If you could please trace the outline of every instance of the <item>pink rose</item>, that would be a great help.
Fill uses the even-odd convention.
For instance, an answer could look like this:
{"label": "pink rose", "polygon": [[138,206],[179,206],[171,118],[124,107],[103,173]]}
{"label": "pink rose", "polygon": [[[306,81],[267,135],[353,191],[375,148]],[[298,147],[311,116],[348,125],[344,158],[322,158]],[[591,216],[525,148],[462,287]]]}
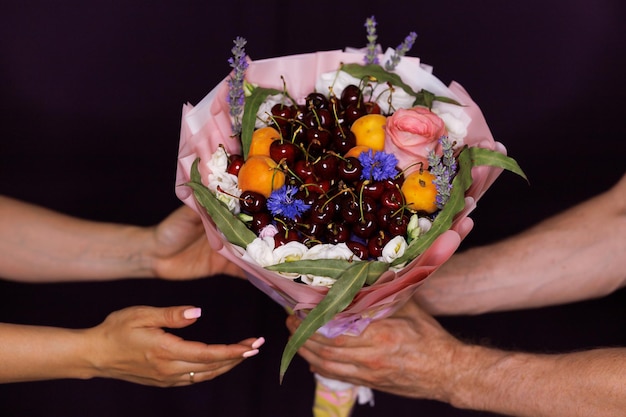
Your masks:
{"label": "pink rose", "polygon": [[395,155],[399,162],[398,166],[403,169],[422,161],[426,167],[428,154],[432,150],[439,153],[442,149],[438,139],[448,134],[443,120],[437,115],[425,107],[418,106],[408,109],[399,109],[393,114],[387,118],[385,144],[384,151]]}

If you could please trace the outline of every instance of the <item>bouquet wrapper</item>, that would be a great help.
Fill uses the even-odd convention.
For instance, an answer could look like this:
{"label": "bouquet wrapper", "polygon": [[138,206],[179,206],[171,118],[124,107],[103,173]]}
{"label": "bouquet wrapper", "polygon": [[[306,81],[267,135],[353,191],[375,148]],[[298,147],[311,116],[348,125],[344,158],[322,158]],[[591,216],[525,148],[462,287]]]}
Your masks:
{"label": "bouquet wrapper", "polygon": [[[314,287],[295,282],[242,259],[244,249],[229,243],[217,228],[208,214],[196,201],[190,188],[183,185],[190,180],[190,169],[195,159],[200,158],[198,168],[203,179],[208,178],[209,170],[206,163],[220,144],[230,153],[241,153],[239,139],[231,137],[231,121],[227,102],[228,86],[226,78],[195,106],[188,104],[183,105],[176,184],[176,196],[200,215],[209,241],[213,249],[245,270],[250,282],[286,309],[303,316],[320,302],[328,290],[324,287]],[[389,316],[413,295],[418,286],[453,254],[474,225],[468,216],[475,206],[477,201],[501,173],[502,169],[486,166],[472,167],[473,182],[466,194],[465,207],[455,218],[451,228],[439,236],[429,248],[399,271],[387,270],[373,285],[362,288],[348,307],[318,331],[329,337],[345,334],[358,335],[371,321]],[[316,78],[322,73],[337,70],[341,63],[362,63],[362,54],[339,51],[325,51],[249,62],[246,78],[251,83],[270,88],[282,89],[284,80],[292,98],[303,98],[314,89]],[[453,82],[447,87],[431,73],[428,67],[421,65],[418,58],[404,57],[396,72],[417,91],[423,88],[437,95],[453,98],[464,106],[454,106],[470,120],[464,141],[467,146],[477,146],[506,153],[504,146],[495,141],[480,110],[460,84]],[[348,387],[343,390],[329,388],[328,381],[317,379],[316,416],[348,416],[358,394],[360,387]]]}

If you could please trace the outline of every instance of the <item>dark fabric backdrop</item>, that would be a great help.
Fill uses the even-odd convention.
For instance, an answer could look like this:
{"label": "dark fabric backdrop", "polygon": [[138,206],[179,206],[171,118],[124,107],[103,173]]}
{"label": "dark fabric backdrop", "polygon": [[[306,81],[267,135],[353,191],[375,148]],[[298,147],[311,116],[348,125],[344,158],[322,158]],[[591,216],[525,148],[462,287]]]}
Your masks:
{"label": "dark fabric backdrop", "polygon": [[[253,59],[365,44],[364,18],[376,15],[380,43],[395,47],[412,29],[419,35],[412,53],[433,66],[442,81],[459,81],[482,107],[494,134],[527,171],[531,186],[511,174],[503,174],[474,211],[475,227],[463,247],[485,243],[506,237],[609,187],[623,174],[626,128],[623,109],[626,85],[624,6],[620,0],[530,0],[512,3],[498,0],[454,1],[326,1],[308,2],[231,0],[226,2],[141,0],[2,1],[0,7],[0,192],[84,218],[149,225],[158,221],[180,204],[173,192],[182,103],[196,103],[227,74],[232,39],[240,34],[248,39],[247,51]],[[0,281],[0,321],[85,328],[100,323],[109,312],[128,306],[194,304],[204,308],[204,317],[190,328],[177,332],[185,337],[212,343],[234,342],[246,337],[262,335],[269,339],[261,354],[214,381],[183,388],[161,389],[102,379],[0,385],[0,416],[257,416],[280,417],[310,415],[313,379],[302,359],[296,357],[282,386],[278,384],[278,363],[287,337],[282,310],[247,282],[221,277],[188,282],[162,282],[155,280],[123,280],[118,282],[29,285]],[[441,322],[457,336],[506,348],[546,352],[626,344],[626,295],[623,290],[601,299],[550,308],[467,317],[442,317]],[[354,416],[485,416],[490,414],[458,410],[437,402],[405,399],[377,392],[375,407],[358,406]]]}

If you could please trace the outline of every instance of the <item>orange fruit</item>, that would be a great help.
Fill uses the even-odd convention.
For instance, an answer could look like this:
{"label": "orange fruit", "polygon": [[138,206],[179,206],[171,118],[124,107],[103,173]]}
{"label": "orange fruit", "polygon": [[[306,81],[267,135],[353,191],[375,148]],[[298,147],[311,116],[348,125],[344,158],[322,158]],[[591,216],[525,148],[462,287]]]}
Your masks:
{"label": "orange fruit", "polygon": [[358,158],[359,155],[363,152],[368,152],[371,148],[367,146],[363,145],[356,145],[348,150],[345,154],[344,157],[346,158],[350,157],[354,157]]}
{"label": "orange fruit", "polygon": [[367,114],[359,118],[352,124],[351,129],[356,138],[356,144],[367,146],[375,151],[380,151],[384,150],[386,117],[380,114]]}
{"label": "orange fruit", "polygon": [[430,214],[437,210],[436,202],[437,192],[434,182],[435,176],[428,171],[420,169],[409,174],[405,179],[401,188],[402,193],[404,194],[405,200],[409,209],[418,212]]}
{"label": "orange fruit", "polygon": [[280,132],[274,128],[269,126],[268,126],[257,129],[253,132],[252,136],[248,156],[257,155],[270,156],[269,148],[271,143],[276,139],[280,138]]}
{"label": "orange fruit", "polygon": [[285,182],[285,175],[278,167],[277,163],[268,156],[260,155],[254,155],[248,157],[240,169],[238,176],[238,187],[243,191],[255,191],[265,196],[266,198],[270,196],[271,192],[283,186]]}

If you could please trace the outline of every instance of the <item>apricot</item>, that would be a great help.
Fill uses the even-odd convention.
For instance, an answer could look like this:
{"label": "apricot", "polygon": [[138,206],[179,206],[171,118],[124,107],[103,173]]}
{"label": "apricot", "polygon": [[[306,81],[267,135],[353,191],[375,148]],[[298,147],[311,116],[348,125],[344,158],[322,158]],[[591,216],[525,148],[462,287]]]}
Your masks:
{"label": "apricot", "polygon": [[267,199],[273,191],[283,186],[285,182],[285,175],[278,167],[277,163],[268,156],[260,155],[253,155],[248,157],[240,169],[238,176],[238,187],[243,191],[254,191],[264,195]]}
{"label": "apricot", "polygon": [[404,195],[406,203],[409,209],[418,212],[430,214],[434,213],[438,208],[436,204],[437,191],[436,186],[433,181],[435,180],[435,176],[428,171],[420,169],[409,174],[405,179],[400,189]]}
{"label": "apricot", "polygon": [[357,119],[352,125],[351,130],[354,134],[356,138],[356,145],[364,145],[375,151],[381,151],[384,149],[385,139],[385,133],[386,117],[380,114],[367,114]]}
{"label": "apricot", "polygon": [[253,132],[249,149],[248,156],[259,155],[270,156],[270,152],[269,149],[272,142],[280,137],[280,132],[274,128],[269,126],[268,126],[257,129]]}

